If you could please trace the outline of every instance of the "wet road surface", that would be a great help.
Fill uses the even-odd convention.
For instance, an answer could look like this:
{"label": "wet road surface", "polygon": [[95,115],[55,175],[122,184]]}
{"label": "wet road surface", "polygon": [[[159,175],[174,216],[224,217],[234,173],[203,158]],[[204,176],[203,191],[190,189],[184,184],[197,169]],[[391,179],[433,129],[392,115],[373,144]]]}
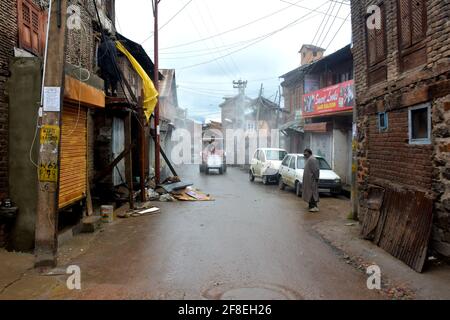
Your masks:
{"label": "wet road surface", "polygon": [[196,166],[183,170],[183,180],[195,182],[195,187],[213,195],[215,202],[197,202],[155,203],[162,208],[162,214],[126,219],[107,227],[93,242],[89,250],[70,263],[82,267],[82,291],[70,292],[62,285],[49,292],[45,297],[52,298],[99,299],[376,299],[381,297],[366,287],[366,276],[345,263],[323,240],[311,230],[310,226],[321,219],[321,215],[330,215],[349,207],[347,199],[324,198],[321,203],[322,213],[310,215],[306,209],[307,205],[292,192],[278,190],[278,186],[264,186],[257,180],[254,184],[248,181],[246,173],[238,169],[230,168],[226,175],[200,175]]}

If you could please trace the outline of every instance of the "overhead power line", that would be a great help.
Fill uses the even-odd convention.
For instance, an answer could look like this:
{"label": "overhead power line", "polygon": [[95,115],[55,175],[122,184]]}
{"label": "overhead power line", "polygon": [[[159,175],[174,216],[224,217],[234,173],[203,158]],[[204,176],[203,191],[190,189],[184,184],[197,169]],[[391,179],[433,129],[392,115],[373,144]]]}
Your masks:
{"label": "overhead power line", "polygon": [[[197,82],[191,81],[187,82],[181,81],[177,81],[177,83],[182,84],[189,84],[210,85],[229,85],[233,82]],[[252,82],[266,81],[273,80],[277,80],[280,78],[278,77],[269,77],[271,78],[266,78],[254,79],[248,80],[249,83]]]}
{"label": "overhead power line", "polygon": [[[321,11],[317,9],[311,9],[307,7],[301,6],[291,2],[284,0],[279,0],[282,2],[293,5],[294,6],[307,10],[311,10],[317,13],[322,14],[326,16],[331,16],[331,15],[325,12]],[[345,18],[339,17],[336,19],[345,20]],[[329,1],[333,2],[337,2],[335,1],[329,0]]]}
{"label": "overhead power line", "polygon": [[197,43],[217,37],[221,36],[226,34],[243,28],[253,24],[260,21],[264,20],[277,14],[301,2],[306,1],[304,0],[300,0],[295,3],[290,3],[290,5],[286,7],[259,18],[257,19],[244,24],[213,35],[207,37],[192,41],[180,44],[167,47],[163,48],[160,50],[164,50],[186,46]]}
{"label": "overhead power line", "polygon": [[[253,42],[237,50],[233,51],[218,58],[213,59],[195,64],[179,68],[177,68],[177,70],[181,70],[195,67],[213,62],[228,56],[236,53],[254,45],[280,32],[299,23],[304,19],[313,13],[316,10],[311,10],[310,12],[299,18],[286,25],[285,26],[274,31],[268,34],[260,39]],[[321,4],[317,9],[319,9],[329,2],[324,2],[326,3]]]}
{"label": "overhead power line", "polygon": [[[178,11],[165,23],[158,29],[160,31],[176,18],[193,0],[190,0]],[[152,32],[152,33],[149,37],[142,41],[141,45],[148,41],[149,40],[154,36],[154,32]]]}
{"label": "overhead power line", "polygon": [[[234,77],[239,73],[238,69],[236,67],[230,66],[229,61],[226,60],[228,59],[222,58],[221,59],[226,70]],[[206,21],[205,20],[201,9],[207,6],[203,5],[202,8],[198,7],[198,2],[196,2],[196,5],[199,18],[200,16],[200,21],[203,25],[206,31],[208,28],[208,26]],[[213,39],[211,39],[212,46],[217,50],[218,50],[216,40],[214,37]]]}
{"label": "overhead power line", "polygon": [[328,15],[324,26],[323,27],[321,32],[317,40],[316,45],[318,46],[322,38],[322,36],[328,25],[328,23],[332,14],[333,14],[336,4],[336,2],[331,2],[332,4],[332,8],[330,14],[331,15]]}
{"label": "overhead power line", "polygon": [[331,23],[329,28],[322,41],[319,46],[320,48],[323,45],[329,34],[336,20],[336,18],[338,15],[343,5],[343,4],[341,1],[340,6],[339,5],[338,9],[334,18]]}
{"label": "overhead power line", "polygon": [[327,49],[329,48],[331,44],[335,39],[337,35],[348,20],[349,16],[350,18],[351,13],[350,12],[342,23],[338,30],[336,32],[331,40],[328,44],[326,48]]}
{"label": "overhead power line", "polygon": [[331,8],[333,3],[330,0],[330,3],[326,13],[327,14],[323,16],[320,24],[316,32],[312,41],[311,40],[311,44],[314,44],[317,37],[328,14]]}
{"label": "overhead power line", "polygon": [[[207,0],[205,3],[204,1],[204,6],[206,7],[208,15],[216,30],[216,31],[220,33],[221,32],[217,26],[217,24],[216,24],[210,9],[209,8]],[[242,73],[239,67],[233,57],[234,56],[230,56],[230,59],[235,69],[237,70],[238,74],[242,75]],[[219,40],[222,45],[224,45],[224,41],[223,41],[222,37],[218,37]],[[217,46],[216,47],[217,49]]]}
{"label": "overhead power line", "polygon": [[[222,71],[224,75],[226,75],[231,81],[234,77],[234,76],[227,67],[225,61],[219,57],[220,58],[213,60]],[[195,22],[195,19],[192,19],[192,17],[188,11],[188,16],[198,35],[200,37],[202,36],[200,31]],[[211,51],[211,49],[207,42],[203,42],[202,44],[209,50]],[[215,58],[216,58],[216,55],[211,55]],[[223,61],[218,61],[221,60]]]}

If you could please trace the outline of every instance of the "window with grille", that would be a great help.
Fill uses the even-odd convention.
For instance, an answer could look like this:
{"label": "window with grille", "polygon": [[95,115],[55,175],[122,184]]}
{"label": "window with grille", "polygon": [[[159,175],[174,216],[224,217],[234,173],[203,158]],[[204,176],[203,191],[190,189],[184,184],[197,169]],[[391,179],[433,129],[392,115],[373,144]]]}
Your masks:
{"label": "window with grille", "polygon": [[30,0],[18,0],[18,18],[19,40],[19,47],[36,55],[42,55],[45,47],[45,33],[47,17],[46,13],[42,10]]}
{"label": "window with grille", "polygon": [[[377,5],[380,9],[381,17],[380,23],[381,22],[380,28],[370,28],[366,27],[367,58],[368,68],[368,84],[371,85],[387,80],[387,67],[386,63],[387,53],[386,28],[385,8],[383,3]],[[366,22],[370,17],[371,16],[366,16]]]}
{"label": "window with grille", "polygon": [[400,62],[402,70],[408,70],[417,67],[426,63],[426,45],[425,41],[427,30],[427,11],[426,0],[398,0],[398,18],[399,36],[400,58]]}

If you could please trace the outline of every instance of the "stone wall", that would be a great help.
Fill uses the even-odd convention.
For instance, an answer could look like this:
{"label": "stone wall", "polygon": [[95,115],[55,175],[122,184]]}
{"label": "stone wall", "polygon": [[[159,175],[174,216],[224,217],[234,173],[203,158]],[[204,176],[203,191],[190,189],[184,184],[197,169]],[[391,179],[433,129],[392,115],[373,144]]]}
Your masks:
{"label": "stone wall", "polygon": [[[450,106],[450,39],[448,35],[450,31],[450,5],[449,1],[431,0],[427,1],[427,16],[428,26],[426,42],[427,63],[412,70],[402,72],[399,63],[399,49],[397,18],[397,0],[385,1],[387,40],[387,80],[372,86],[368,86],[366,44],[366,21],[368,5],[380,3],[380,1],[354,0],[351,3],[353,24],[352,28],[354,45],[353,49],[358,116],[358,147],[357,151],[358,163],[358,182],[360,201],[360,214],[366,206],[368,184],[373,184],[388,187],[404,188],[426,192],[435,199],[435,205],[432,248],[439,254],[450,258],[450,226],[449,222],[450,206],[450,170],[448,165],[450,158]],[[432,110],[432,143],[428,145],[415,145],[409,144],[408,108],[422,103],[430,103]],[[379,131],[377,123],[377,112],[387,112],[389,124],[387,131]]]}
{"label": "stone wall", "polygon": [[435,217],[435,225],[433,229],[433,244],[437,251],[448,257],[450,256],[450,95],[436,100],[434,104],[433,123],[434,124],[433,133],[435,143],[433,155],[434,171],[434,176],[433,189],[436,194]]}

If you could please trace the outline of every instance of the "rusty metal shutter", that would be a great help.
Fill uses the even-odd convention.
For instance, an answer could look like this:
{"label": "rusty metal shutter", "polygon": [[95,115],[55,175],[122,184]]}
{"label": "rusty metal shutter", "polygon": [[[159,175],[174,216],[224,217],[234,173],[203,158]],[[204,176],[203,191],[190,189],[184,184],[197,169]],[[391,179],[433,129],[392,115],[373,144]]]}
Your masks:
{"label": "rusty metal shutter", "polygon": [[59,201],[59,208],[63,208],[71,204],[84,198],[86,194],[87,186],[87,110],[83,107],[73,106],[65,104],[62,113],[61,146],[60,178]]}

